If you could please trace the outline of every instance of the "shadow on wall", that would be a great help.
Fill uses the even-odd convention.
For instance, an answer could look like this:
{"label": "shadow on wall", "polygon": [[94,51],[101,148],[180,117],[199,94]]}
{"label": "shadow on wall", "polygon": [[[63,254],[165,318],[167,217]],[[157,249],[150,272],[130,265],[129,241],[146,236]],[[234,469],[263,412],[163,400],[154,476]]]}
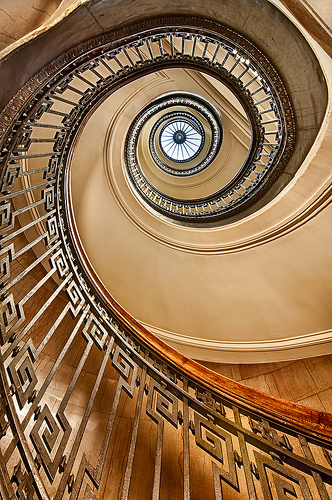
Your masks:
{"label": "shadow on wall", "polygon": [[332,390],[331,386],[332,374],[332,355],[327,355],[300,360],[270,363],[248,364],[240,364],[212,363],[204,361],[198,361],[203,365],[213,370],[222,375],[253,388],[277,397],[309,407],[317,410],[332,413]]}
{"label": "shadow on wall", "polygon": [[4,49],[9,45],[15,42],[39,27],[49,19],[60,5],[62,0],[11,0],[6,2],[1,2],[0,15],[0,50]]}

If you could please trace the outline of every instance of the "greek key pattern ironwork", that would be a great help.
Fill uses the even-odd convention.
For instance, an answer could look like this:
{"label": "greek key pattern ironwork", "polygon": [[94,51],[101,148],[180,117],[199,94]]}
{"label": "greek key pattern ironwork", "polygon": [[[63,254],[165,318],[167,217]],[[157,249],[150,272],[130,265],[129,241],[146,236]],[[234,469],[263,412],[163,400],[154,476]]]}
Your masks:
{"label": "greek key pattern ironwork", "polygon": [[[1,211],[0,242],[0,275],[1,297],[0,326],[1,359],[0,414],[0,485],[2,498],[84,499],[129,498],[163,498],[162,490],[168,486],[173,498],[243,498],[271,500],[291,498],[329,500],[332,495],[332,444],[330,439],[299,426],[298,422],[286,423],[272,412],[256,410],[247,402],[210,389],[157,353],[104,302],[81,262],[68,224],[66,182],[68,170],[68,155],[80,124],[94,107],[110,93],[113,85],[163,64],[165,34],[156,32],[152,38],[142,38],[129,30],[88,43],[61,57],[55,64],[56,71],[46,68],[38,77],[39,86],[30,81],[2,117],[0,200]],[[166,35],[180,37],[185,45],[188,38],[178,27]],[[203,50],[214,42],[200,35]],[[145,54],[151,54],[145,66]]]}
{"label": "greek key pattern ironwork", "polygon": [[[126,143],[126,164],[130,179],[140,196],[157,211],[179,220],[194,222],[221,219],[234,214],[253,197],[257,198],[263,184],[270,184],[269,177],[273,178],[281,172],[286,158],[289,158],[294,138],[294,123],[284,120],[286,112],[291,113],[290,103],[285,104],[285,111],[277,97],[277,92],[269,76],[253,57],[251,53],[239,49],[238,45],[211,34],[205,35],[189,32],[171,32],[159,34],[159,53],[155,57],[165,59],[166,64],[176,60],[195,65],[212,74],[232,89],[245,105],[248,112],[252,134],[251,146],[246,159],[235,178],[226,186],[222,186],[218,191],[202,199],[190,200],[179,200],[166,195],[154,187],[143,174],[136,152],[140,130],[148,118],[156,111],[169,104],[166,97],[141,112],[130,128]],[[214,154],[210,151],[206,158],[199,164],[186,172],[174,173],[171,168],[161,167],[164,171],[177,175],[185,175],[200,171],[213,160]],[[156,43],[156,37],[141,38],[142,47]],[[153,159],[160,166],[161,162],[149,144]],[[204,104],[195,103],[198,110],[204,110]],[[181,104],[181,93],[175,101]],[[216,140],[220,141],[219,135],[215,133]],[[287,155],[284,149],[287,143]]]}

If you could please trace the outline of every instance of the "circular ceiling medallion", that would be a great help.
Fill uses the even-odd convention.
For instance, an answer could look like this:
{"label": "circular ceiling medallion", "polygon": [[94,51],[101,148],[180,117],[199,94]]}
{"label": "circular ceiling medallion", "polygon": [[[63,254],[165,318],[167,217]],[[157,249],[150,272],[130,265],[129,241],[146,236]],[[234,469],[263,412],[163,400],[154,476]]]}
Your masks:
{"label": "circular ceiling medallion", "polygon": [[[177,185],[182,196],[176,197],[162,187],[155,169],[151,168],[151,161],[162,171],[179,179],[198,174],[218,161],[223,162],[226,158],[218,156],[223,134],[219,113],[208,101],[195,94],[179,92],[161,96],[148,104],[132,122],[127,135],[124,154],[126,172],[134,191],[147,207],[179,223],[192,225],[205,223],[216,224],[244,210],[265,194],[283,168],[288,159],[294,143],[294,126],[290,102],[280,101],[275,85],[278,81],[278,76],[273,82],[269,74],[251,52],[246,52],[246,58],[230,40],[221,43],[219,37],[213,38],[212,34],[207,43],[192,33],[185,35],[164,33],[164,44],[160,56],[168,63],[174,56],[176,63],[183,57],[176,50],[175,39],[180,35],[182,40],[191,40],[192,51],[186,56],[191,68],[199,62],[208,75],[225,85],[232,94],[235,107],[242,106],[245,111],[251,131],[250,143],[245,160],[236,166],[236,171],[227,183],[220,183],[207,193],[202,183],[202,190],[197,192],[196,198],[183,196],[185,185],[179,181]],[[181,48],[182,53],[186,46],[183,42]],[[203,49],[201,56],[198,51],[199,47]],[[164,185],[172,182],[164,179]],[[285,112],[284,105],[290,109]]]}

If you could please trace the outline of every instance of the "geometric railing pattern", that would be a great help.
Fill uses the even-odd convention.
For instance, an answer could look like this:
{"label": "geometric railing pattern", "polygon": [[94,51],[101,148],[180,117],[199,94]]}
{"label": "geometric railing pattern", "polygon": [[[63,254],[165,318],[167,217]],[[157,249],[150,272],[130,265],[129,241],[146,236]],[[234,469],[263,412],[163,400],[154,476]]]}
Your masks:
{"label": "geometric railing pattern", "polygon": [[[137,145],[141,128],[149,117],[158,109],[158,104],[149,106],[139,114],[129,130],[126,146],[126,165],[132,183],[141,197],[154,209],[171,218],[190,223],[220,220],[239,212],[263,195],[284,169],[291,155],[295,139],[295,127],[291,103],[281,80],[275,69],[252,44],[230,30],[223,28],[220,32],[204,29],[164,29],[157,33],[141,36],[131,58],[140,56],[139,64],[146,65],[158,61],[166,66],[173,65],[199,69],[214,76],[232,90],[246,110],[252,133],[251,144],[245,161],[233,179],[225,186],[220,186],[216,191],[205,197],[193,200],[181,200],[173,198],[158,190],[144,175],[137,154]],[[188,171],[194,174],[201,169],[199,164]],[[211,162],[214,156],[210,152],[203,164]],[[123,46],[122,50],[128,55],[130,43]],[[167,170],[174,175],[184,175],[185,170],[178,173]],[[161,160],[152,154],[160,167]]]}
{"label": "geometric railing pattern", "polygon": [[[137,141],[141,127],[159,110],[166,112],[154,125],[149,136],[149,147],[151,156],[160,169],[171,175],[182,176],[192,175],[205,169],[213,159],[218,151],[222,138],[217,111],[212,109],[208,109],[206,102],[198,102],[198,97],[178,92],[166,95],[150,104],[132,125],[129,132],[130,139],[126,153],[130,176],[131,176],[135,185],[136,174],[133,164],[137,162],[136,147]],[[201,113],[200,117],[207,121],[211,137],[208,151],[202,158],[198,158],[194,166],[186,166],[186,161],[196,157],[201,153],[205,140],[205,133],[200,121],[187,111],[170,111],[175,105],[191,108]],[[167,158],[176,163],[183,163],[183,165],[177,165],[175,169],[170,165],[163,162],[156,150],[154,143],[158,136],[161,153]],[[174,140],[174,133],[179,126],[180,132],[178,144]],[[145,191],[140,193],[145,197]],[[133,129],[136,129],[136,135]],[[161,129],[158,134],[158,128]]]}
{"label": "geometric railing pattern", "polygon": [[142,328],[112,300],[87,265],[70,222],[70,203],[68,191],[68,171],[78,129],[93,107],[110,93],[107,82],[128,80],[135,71],[123,65],[111,78],[101,71],[116,63],[117,44],[137,35],[135,29],[85,43],[52,63],[24,86],[1,116],[1,243],[0,256],[1,288],[0,339],[1,346],[0,451],[0,490],[2,499],[116,499],[158,498],[273,499],[299,498],[329,500],[332,496],[332,424],[330,415],[308,410],[263,395],[216,375],[170,349]]}

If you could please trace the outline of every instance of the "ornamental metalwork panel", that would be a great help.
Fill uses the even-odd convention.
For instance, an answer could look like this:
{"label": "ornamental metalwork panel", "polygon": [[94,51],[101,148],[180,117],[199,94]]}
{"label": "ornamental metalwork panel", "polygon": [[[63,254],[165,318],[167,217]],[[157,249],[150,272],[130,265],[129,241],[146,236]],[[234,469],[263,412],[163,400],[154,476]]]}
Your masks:
{"label": "ornamental metalwork panel", "polygon": [[[71,147],[81,124],[92,109],[112,92],[113,86],[172,61],[206,61],[206,65],[231,63],[228,73],[239,71],[238,80],[251,71],[251,64],[222,41],[205,33],[175,28],[151,29],[152,35],[134,33],[116,34],[86,44],[62,57],[21,91],[25,99],[18,111],[14,106],[5,111],[12,120],[2,136],[0,193],[1,219],[0,279],[1,287],[0,337],[1,345],[0,444],[0,489],[2,499],[117,499],[158,498],[281,500],[288,498],[329,500],[332,496],[332,448],[330,440],[299,429],[296,423],[286,425],[271,412],[254,411],[250,405],[220,392],[212,392],[155,352],[103,302],[81,261],[68,221],[67,177]],[[277,126],[263,128],[269,150],[267,162],[253,163],[254,178],[262,175],[280,138],[279,110],[275,108]],[[273,109],[277,94],[262,84],[268,105]],[[249,80],[244,86],[251,92]],[[259,79],[259,73],[250,79]]]}

